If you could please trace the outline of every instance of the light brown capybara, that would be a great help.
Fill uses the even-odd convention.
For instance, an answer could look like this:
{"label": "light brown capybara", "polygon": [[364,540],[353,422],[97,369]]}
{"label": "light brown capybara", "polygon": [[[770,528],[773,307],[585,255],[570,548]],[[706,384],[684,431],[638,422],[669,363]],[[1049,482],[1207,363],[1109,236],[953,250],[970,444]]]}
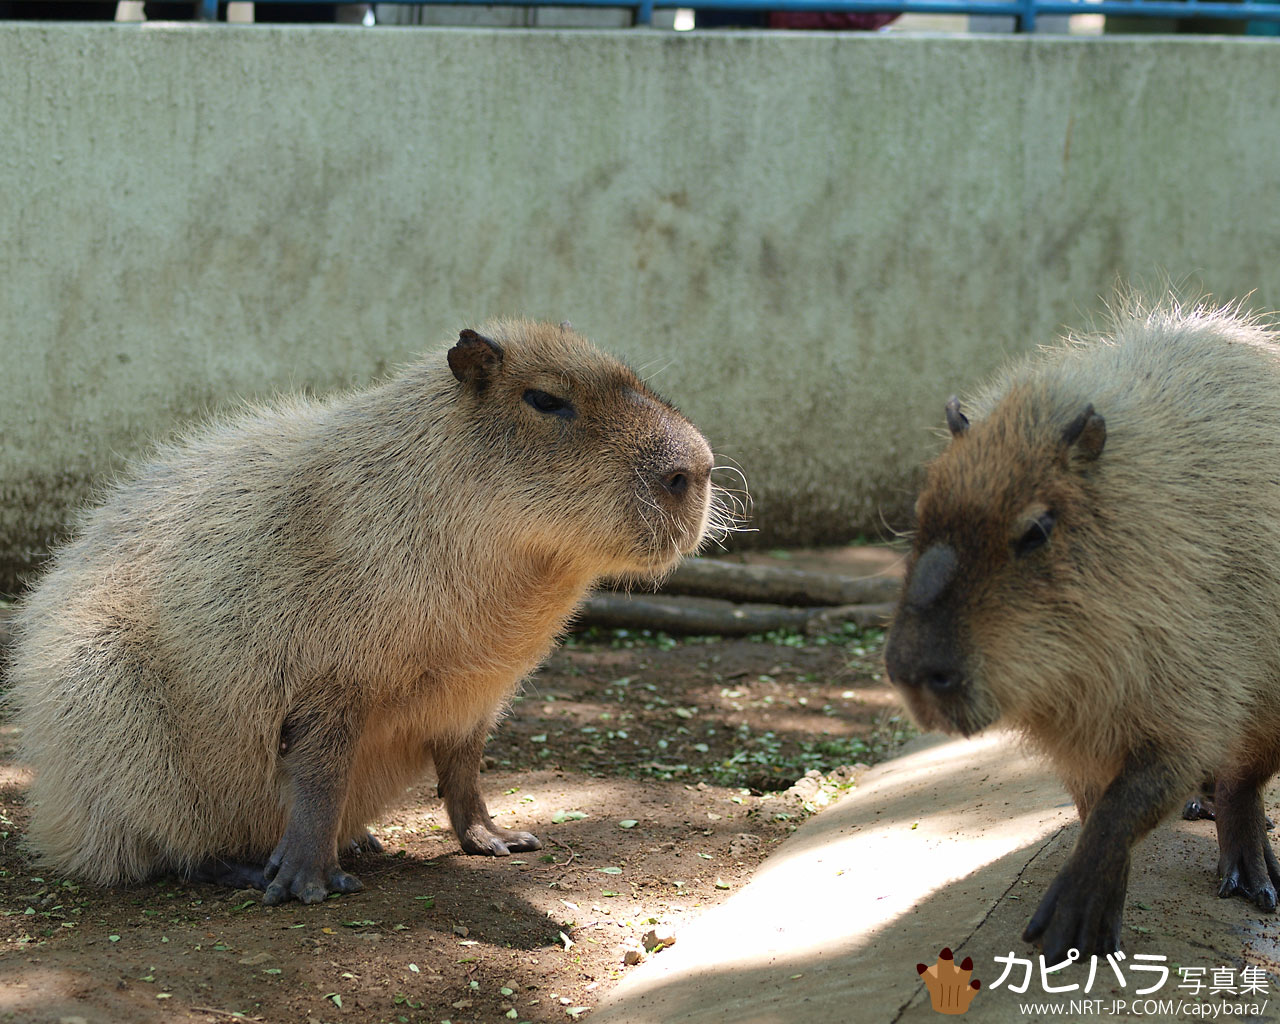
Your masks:
{"label": "light brown capybara", "polygon": [[1066,341],[1006,370],[963,410],[954,398],[945,409],[952,440],[927,469],[905,587],[886,648],[886,668],[919,725],[969,736],[999,721],[1009,724],[1049,757],[1073,797],[1083,826],[1076,848],[1039,905],[1024,934],[1055,964],[1074,948],[1084,956],[1119,949],[1131,847],[1207,777],[1215,777],[1220,895],[1243,894],[1267,911],[1276,909],[1280,869],[1266,834],[1261,789],[1280,766],[1280,334],[1232,308],[1147,306],[1134,300],[1099,335]]}
{"label": "light brown capybara", "polygon": [[379,848],[365,827],[433,763],[451,823],[466,853],[498,855],[540,848],[536,836],[495,825],[479,791],[478,768],[487,734],[520,680],[540,662],[592,583],[604,574],[656,578],[698,547],[721,506],[711,498],[712,452],[691,423],[623,366],[564,325],[505,319],[472,332],[377,386],[324,400],[287,399],[194,430],[146,457],[89,512],[23,605],[16,623],[11,676],[24,754],[35,770],[29,845],[52,870],[104,885],[173,871],[198,880],[263,887],[267,904],[357,890],[361,883],[338,865],[340,851]]}

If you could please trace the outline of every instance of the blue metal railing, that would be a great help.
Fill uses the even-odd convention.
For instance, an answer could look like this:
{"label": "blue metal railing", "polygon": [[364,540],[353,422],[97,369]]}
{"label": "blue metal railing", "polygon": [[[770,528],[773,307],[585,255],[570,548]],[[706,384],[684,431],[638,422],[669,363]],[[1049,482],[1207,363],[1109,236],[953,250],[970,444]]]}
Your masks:
{"label": "blue metal railing", "polygon": [[[1105,15],[1170,18],[1211,18],[1268,23],[1280,26],[1280,0],[1244,0],[1238,3],[1219,0],[629,0],[479,0],[376,0],[380,2],[407,4],[441,3],[486,6],[537,6],[631,8],[636,26],[651,26],[655,9],[694,8],[699,10],[814,11],[845,13],[885,12],[890,13],[957,14],[1014,18],[1019,31],[1033,32],[1038,15],[1101,14]],[[218,0],[198,0],[199,17],[216,19]],[[310,0],[284,0],[284,2],[314,2]]]}

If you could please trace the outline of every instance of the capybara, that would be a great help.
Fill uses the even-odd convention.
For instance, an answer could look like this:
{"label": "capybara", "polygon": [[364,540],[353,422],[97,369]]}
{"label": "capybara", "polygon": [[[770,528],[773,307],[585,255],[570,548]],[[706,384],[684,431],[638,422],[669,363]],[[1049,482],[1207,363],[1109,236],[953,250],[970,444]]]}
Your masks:
{"label": "capybara", "polygon": [[1060,343],[1002,372],[964,411],[954,398],[946,406],[950,443],[927,468],[904,589],[886,648],[886,668],[919,725],[968,736],[1002,720],[1048,756],[1074,799],[1083,826],[1077,845],[1031,919],[1023,939],[1041,942],[1050,964],[1076,949],[1084,956],[1118,950],[1131,847],[1207,778],[1215,778],[1220,895],[1243,894],[1267,911],[1276,909],[1280,869],[1266,835],[1261,790],[1280,765],[1280,334],[1235,309],[1126,301],[1105,332]]}
{"label": "capybara", "polygon": [[378,385],[325,400],[286,399],[198,428],[147,456],[89,512],[26,600],[17,620],[11,674],[23,752],[35,771],[29,844],[51,870],[106,885],[172,871],[196,880],[263,888],[267,904],[357,890],[361,883],[339,867],[339,852],[379,847],[365,827],[432,763],[451,824],[467,853],[498,855],[540,848],[536,836],[495,825],[479,792],[478,769],[487,734],[520,680],[540,662],[592,583],[603,575],[654,578],[698,547],[713,515],[711,450],[693,425],[624,366],[563,325],[504,319],[472,331]]}

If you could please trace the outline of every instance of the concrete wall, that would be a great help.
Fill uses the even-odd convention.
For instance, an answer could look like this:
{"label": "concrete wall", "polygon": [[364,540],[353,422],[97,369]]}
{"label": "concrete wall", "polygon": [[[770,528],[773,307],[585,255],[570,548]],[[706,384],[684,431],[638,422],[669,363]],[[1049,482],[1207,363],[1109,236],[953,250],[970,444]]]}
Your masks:
{"label": "concrete wall", "polygon": [[152,436],[234,397],[363,381],[487,316],[509,312],[565,319],[644,369],[751,478],[760,542],[832,541],[905,520],[917,465],[933,446],[944,400],[1010,355],[1092,315],[1118,276],[1158,282],[1164,272],[1229,297],[1252,290],[1258,306],[1280,304],[1280,51],[1263,39],[912,38],[850,35],[514,31],[205,26],[0,24],[0,565],[0,590],[63,528],[68,506]]}

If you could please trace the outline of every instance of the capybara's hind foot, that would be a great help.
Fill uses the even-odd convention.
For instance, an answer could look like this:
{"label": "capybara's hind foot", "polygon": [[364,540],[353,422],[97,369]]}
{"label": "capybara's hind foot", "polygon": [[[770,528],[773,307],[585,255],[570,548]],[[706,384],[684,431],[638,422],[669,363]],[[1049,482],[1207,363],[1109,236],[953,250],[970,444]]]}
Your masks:
{"label": "capybara's hind foot", "polygon": [[380,841],[370,833],[366,832],[361,836],[351,839],[347,845],[347,852],[355,856],[361,856],[367,854],[379,854],[385,851]]}
{"label": "capybara's hind foot", "polygon": [[[1202,820],[1216,820],[1215,791],[1216,783],[1214,779],[1209,779],[1202,786],[1199,792],[1188,799],[1183,806],[1182,818],[1189,821]],[[1272,831],[1276,828],[1275,822],[1267,815],[1264,819],[1266,831]]]}
{"label": "capybara's hind foot", "polygon": [[1216,815],[1211,798],[1199,795],[1188,799],[1184,805],[1182,812],[1182,818],[1189,821],[1204,820],[1216,820]]}
{"label": "capybara's hind foot", "polygon": [[1224,848],[1220,856],[1218,896],[1223,898],[1239,895],[1249,899],[1261,910],[1274,911],[1277,906],[1277,892],[1280,888],[1280,865],[1266,836],[1262,834],[1254,844],[1243,842],[1234,844],[1234,848]]}
{"label": "capybara's hind foot", "polygon": [[293,897],[305,904],[315,904],[323,901],[330,892],[351,893],[359,891],[364,887],[358,878],[341,870],[336,863],[327,864],[320,858],[305,855],[287,847],[283,840],[270,857],[263,872],[268,883],[263,900],[267,905],[278,905]]}
{"label": "capybara's hind foot", "polygon": [[503,829],[496,826],[491,828],[476,824],[467,828],[460,838],[461,847],[465,853],[478,855],[497,856],[505,856],[514,852],[526,852],[540,850],[543,843],[534,835],[527,832]]}
{"label": "capybara's hind foot", "polygon": [[237,889],[252,888],[264,891],[267,887],[267,880],[264,874],[264,866],[224,860],[220,858],[211,857],[187,871],[186,877],[191,881],[228,887]]}

